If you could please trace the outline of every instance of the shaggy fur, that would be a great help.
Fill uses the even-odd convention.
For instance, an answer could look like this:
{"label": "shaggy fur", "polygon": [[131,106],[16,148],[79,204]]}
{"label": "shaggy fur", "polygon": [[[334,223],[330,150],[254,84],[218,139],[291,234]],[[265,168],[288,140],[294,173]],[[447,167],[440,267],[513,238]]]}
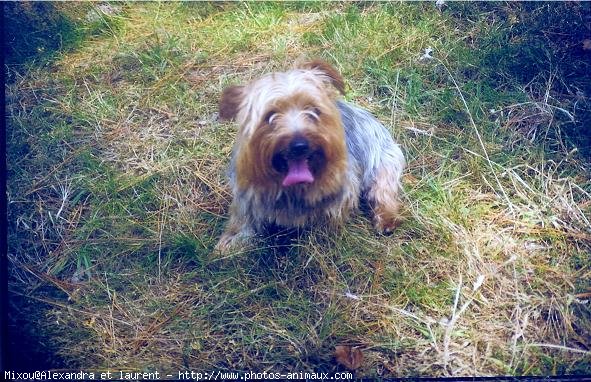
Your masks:
{"label": "shaggy fur", "polygon": [[232,157],[229,174],[233,195],[229,222],[217,246],[218,250],[225,251],[254,235],[264,231],[265,226],[298,227],[319,224],[340,225],[358,205],[360,198],[366,198],[372,209],[375,228],[384,233],[396,228],[399,205],[400,179],[405,163],[403,154],[385,127],[366,111],[346,102],[338,100],[339,93],[344,94],[344,82],[339,73],[327,63],[315,61],[286,72],[271,73],[246,85],[227,88],[222,95],[219,114],[222,119],[235,119],[240,126]]}

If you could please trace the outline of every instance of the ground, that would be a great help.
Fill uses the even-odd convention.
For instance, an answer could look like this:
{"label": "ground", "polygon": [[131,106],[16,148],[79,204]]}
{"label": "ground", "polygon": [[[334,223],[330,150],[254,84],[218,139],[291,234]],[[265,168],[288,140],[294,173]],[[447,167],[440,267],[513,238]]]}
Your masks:
{"label": "ground", "polygon": [[[588,38],[588,3],[537,4],[397,3],[153,3],[29,3],[5,5],[9,54],[6,67],[9,330],[13,366],[20,370],[43,369],[176,373],[180,371],[295,372],[352,372],[356,377],[589,374],[591,315],[589,304],[591,186],[588,123],[591,119]],[[212,251],[226,221],[231,198],[225,175],[237,126],[217,119],[217,103],[223,89],[307,58],[322,58],[337,67],[347,81],[347,99],[368,109],[385,124],[402,147],[408,162],[403,181],[403,223],[390,237],[377,234],[364,213],[355,214],[343,229],[304,231],[286,246],[271,238],[252,249],[217,258]]]}

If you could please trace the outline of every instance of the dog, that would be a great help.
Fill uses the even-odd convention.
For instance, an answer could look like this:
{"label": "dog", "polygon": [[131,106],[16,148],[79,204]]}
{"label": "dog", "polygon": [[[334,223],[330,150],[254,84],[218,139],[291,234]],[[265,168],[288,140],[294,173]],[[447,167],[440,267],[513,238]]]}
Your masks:
{"label": "dog", "polygon": [[270,73],[246,85],[229,87],[224,90],[219,105],[219,119],[224,120],[235,120],[239,127],[228,174],[233,197],[229,221],[216,247],[218,251],[225,252],[264,232],[268,226],[291,228],[319,225],[338,226],[359,206],[360,200],[365,200],[371,209],[374,227],[381,233],[389,233],[397,226],[399,219],[401,177],[405,164],[404,155],[385,127],[367,111],[338,98],[345,93],[345,83],[339,72],[327,62],[317,60],[301,64],[290,71]]}

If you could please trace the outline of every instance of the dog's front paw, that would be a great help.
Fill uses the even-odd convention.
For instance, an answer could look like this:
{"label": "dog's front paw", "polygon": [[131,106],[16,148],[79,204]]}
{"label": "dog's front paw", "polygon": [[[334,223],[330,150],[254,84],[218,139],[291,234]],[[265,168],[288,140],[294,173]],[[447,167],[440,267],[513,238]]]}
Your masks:
{"label": "dog's front paw", "polygon": [[389,216],[375,215],[373,221],[374,227],[378,232],[386,235],[390,234],[400,225],[401,221],[398,217],[394,216]]}
{"label": "dog's front paw", "polygon": [[237,245],[240,240],[238,240],[238,235],[234,234],[224,233],[216,245],[214,249],[215,253],[223,255],[229,253],[232,249],[237,247]]}
{"label": "dog's front paw", "polygon": [[253,235],[252,229],[244,229],[238,230],[228,230],[223,233],[220,239],[216,245],[214,249],[214,253],[220,255],[224,255],[244,247],[249,243]]}
{"label": "dog's front paw", "polygon": [[390,234],[401,224],[402,220],[401,216],[399,215],[400,205],[398,202],[394,202],[387,205],[383,204],[377,205],[374,210],[373,223],[375,228],[379,233],[386,234]]}
{"label": "dog's front paw", "polygon": [[214,248],[214,253],[217,254],[223,254],[221,255],[228,253],[233,246],[232,244],[233,242],[232,236],[224,234],[220,239]]}

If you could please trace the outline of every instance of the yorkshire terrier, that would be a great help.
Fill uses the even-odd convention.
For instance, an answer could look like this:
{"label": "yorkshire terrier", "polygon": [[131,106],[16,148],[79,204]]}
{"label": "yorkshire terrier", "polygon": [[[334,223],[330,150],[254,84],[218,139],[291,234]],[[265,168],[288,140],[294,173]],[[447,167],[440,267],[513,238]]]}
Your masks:
{"label": "yorkshire terrier", "polygon": [[337,98],[344,93],[345,84],[339,72],[325,61],[312,61],[286,72],[270,73],[246,85],[230,87],[224,90],[219,107],[220,120],[237,120],[239,129],[230,164],[229,178],[233,196],[229,222],[216,247],[219,251],[224,252],[273,226],[289,228],[319,225],[338,226],[364,199],[372,210],[374,227],[382,233],[389,233],[397,226],[400,201],[401,177],[405,164],[403,153],[386,128],[367,111]]}

